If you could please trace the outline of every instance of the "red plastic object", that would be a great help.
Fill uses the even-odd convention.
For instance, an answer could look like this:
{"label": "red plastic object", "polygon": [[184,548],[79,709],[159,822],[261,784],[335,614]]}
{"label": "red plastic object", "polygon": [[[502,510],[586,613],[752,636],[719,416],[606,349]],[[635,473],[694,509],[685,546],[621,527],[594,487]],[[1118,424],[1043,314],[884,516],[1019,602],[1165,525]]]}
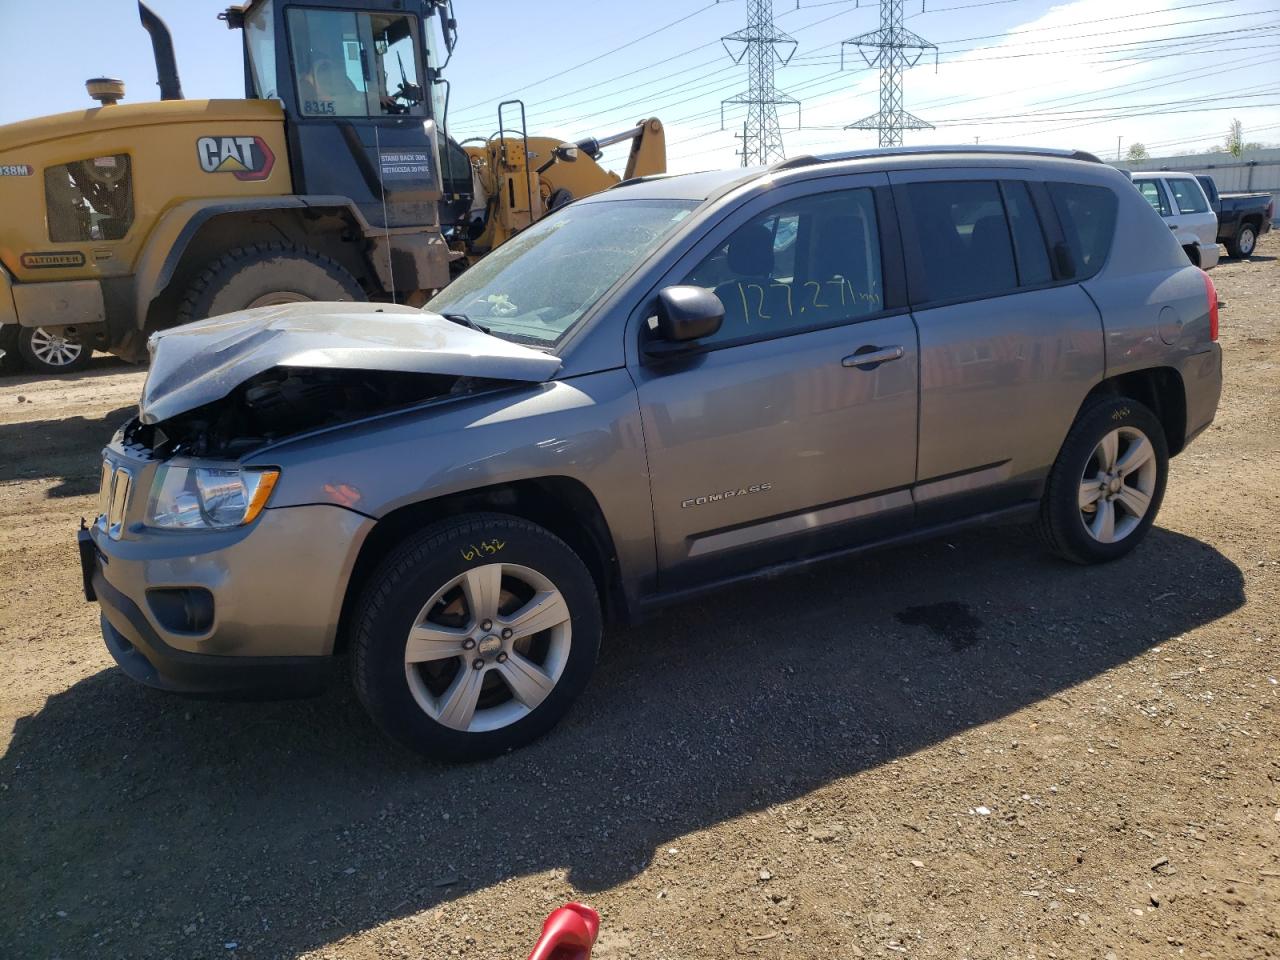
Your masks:
{"label": "red plastic object", "polygon": [[542,934],[529,956],[529,960],[589,960],[598,934],[600,919],[596,911],[580,903],[570,903],[550,913],[544,924]]}

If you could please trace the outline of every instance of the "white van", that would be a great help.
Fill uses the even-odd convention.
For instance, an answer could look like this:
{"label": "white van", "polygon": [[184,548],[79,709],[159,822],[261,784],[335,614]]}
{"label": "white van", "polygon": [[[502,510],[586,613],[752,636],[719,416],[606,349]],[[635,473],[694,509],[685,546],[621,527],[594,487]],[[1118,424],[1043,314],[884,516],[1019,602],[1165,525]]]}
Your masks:
{"label": "white van", "polygon": [[1207,270],[1215,266],[1220,258],[1220,249],[1217,243],[1218,219],[1197,179],[1192,174],[1162,171],[1158,172],[1133,172],[1132,177],[1133,184],[1164,219],[1193,264]]}

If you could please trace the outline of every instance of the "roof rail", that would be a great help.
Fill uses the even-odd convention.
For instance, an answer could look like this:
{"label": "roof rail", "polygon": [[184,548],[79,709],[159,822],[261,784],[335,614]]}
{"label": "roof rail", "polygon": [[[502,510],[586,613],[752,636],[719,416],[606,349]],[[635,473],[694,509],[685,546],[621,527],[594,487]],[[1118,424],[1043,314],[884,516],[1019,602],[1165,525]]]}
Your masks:
{"label": "roof rail", "polygon": [[669,178],[675,175],[670,173],[659,173],[633,177],[629,179],[623,180],[605,189],[609,190],[614,190],[623,187],[636,184]]}
{"label": "roof rail", "polygon": [[871,159],[883,157],[941,154],[985,154],[1011,156],[1038,156],[1098,163],[1103,163],[1098,157],[1090,153],[1077,150],[1015,146],[954,145],[871,148],[843,152],[801,156],[783,161],[770,167],[771,172],[819,164],[859,159]]}

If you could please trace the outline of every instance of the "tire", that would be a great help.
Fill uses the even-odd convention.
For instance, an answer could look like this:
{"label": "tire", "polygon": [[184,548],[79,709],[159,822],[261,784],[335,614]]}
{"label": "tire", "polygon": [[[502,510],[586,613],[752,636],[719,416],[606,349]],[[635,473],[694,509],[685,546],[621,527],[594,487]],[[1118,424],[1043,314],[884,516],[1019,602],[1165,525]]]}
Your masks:
{"label": "tire", "polygon": [[[603,626],[596,586],[584,563],[570,547],[545,529],[516,517],[486,512],[437,522],[410,537],[381,563],[362,592],[352,623],[352,674],[357,695],[377,725],[392,738],[427,758],[451,761],[479,760],[522,746],[547,732],[562,718],[589,681],[598,653]],[[536,632],[522,634],[515,616],[539,602]],[[503,636],[504,621],[517,628],[510,638]],[[472,616],[473,598],[481,616]],[[411,628],[420,634],[411,643]]]}
{"label": "tire", "polygon": [[17,337],[17,347],[18,353],[25,365],[34,372],[51,375],[72,373],[83,369],[91,360],[93,349],[80,341],[72,327],[46,329],[42,327],[20,327]]}
{"label": "tire", "polygon": [[1246,258],[1252,256],[1256,248],[1257,238],[1257,229],[1252,223],[1242,223],[1238,229],[1235,237],[1226,243],[1229,254],[1235,258]]}
{"label": "tire", "polygon": [[[1036,528],[1045,544],[1059,556],[1080,564],[1094,564],[1118,559],[1134,549],[1151,528],[1162,501],[1168,474],[1168,448],[1162,424],[1148,408],[1129,397],[1104,398],[1081,413],[1070,430],[1048,477]],[[1120,466],[1123,472],[1117,477],[1113,466]]]}
{"label": "tire", "polygon": [[17,338],[20,327],[14,325],[0,325],[0,374],[17,373],[22,367],[22,360],[17,347]]}
{"label": "tire", "polygon": [[254,307],[311,301],[367,301],[367,297],[355,278],[335,260],[314,250],[281,241],[234,248],[213,261],[189,285],[177,312],[177,322],[181,324]]}

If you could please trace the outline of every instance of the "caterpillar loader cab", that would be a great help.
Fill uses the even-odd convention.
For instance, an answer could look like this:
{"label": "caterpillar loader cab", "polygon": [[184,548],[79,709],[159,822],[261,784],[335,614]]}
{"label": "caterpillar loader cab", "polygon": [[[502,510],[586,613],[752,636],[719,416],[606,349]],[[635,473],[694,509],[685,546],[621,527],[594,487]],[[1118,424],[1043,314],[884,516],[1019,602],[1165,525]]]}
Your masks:
{"label": "caterpillar loader cab", "polygon": [[[441,205],[445,198],[432,93],[457,32],[447,0],[253,0],[220,16],[244,35],[244,100],[183,100],[169,31],[142,2],[138,8],[155,50],[161,102],[123,103],[123,83],[100,77],[87,83],[94,108],[0,127],[0,323],[0,348],[41,371],[67,371],[85,363],[92,347],[136,361],[146,360],[146,338],[153,330],[238,309],[307,300],[422,300],[449,281],[451,261],[459,258],[442,237]],[[452,185],[466,187],[467,195],[449,197],[447,209],[470,203],[470,169]]]}
{"label": "caterpillar loader cab", "polygon": [[161,101],[126,103],[123,83],[102,76],[86,82],[93,108],[0,126],[0,317],[0,364],[19,358],[41,372],[68,372],[85,364],[95,348],[141,363],[152,331],[237,310],[309,300],[370,300],[420,304],[465,267],[555,208],[623,180],[599,164],[604,146],[631,141],[625,179],[666,172],[662,123],[650,118],[617,135],[569,143],[528,134],[520,101],[505,102],[498,110],[498,133],[463,146],[445,134],[448,85],[442,75],[458,36],[449,0],[252,0],[219,15],[243,40],[244,100],[184,100],[171,38],[163,22],[140,1],[140,20],[152,37]]}

